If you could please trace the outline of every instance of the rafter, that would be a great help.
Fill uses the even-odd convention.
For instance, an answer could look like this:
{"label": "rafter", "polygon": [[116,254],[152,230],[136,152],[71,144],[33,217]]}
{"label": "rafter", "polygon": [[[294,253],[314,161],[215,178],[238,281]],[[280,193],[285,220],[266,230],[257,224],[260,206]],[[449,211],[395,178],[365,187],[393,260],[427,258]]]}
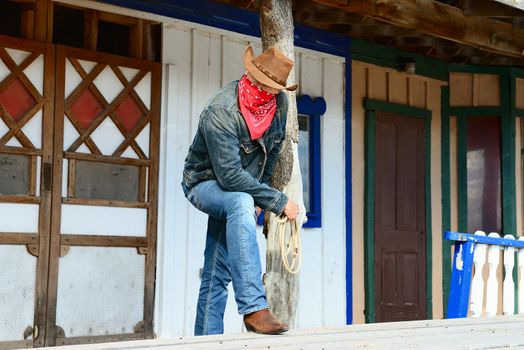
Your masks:
{"label": "rafter", "polygon": [[408,0],[312,0],[315,2],[337,8],[348,13],[354,13],[369,17],[401,27],[478,48],[483,50],[517,58],[524,58],[524,30],[514,28],[511,24],[485,17],[467,17],[460,9],[431,0],[420,0],[416,1]]}

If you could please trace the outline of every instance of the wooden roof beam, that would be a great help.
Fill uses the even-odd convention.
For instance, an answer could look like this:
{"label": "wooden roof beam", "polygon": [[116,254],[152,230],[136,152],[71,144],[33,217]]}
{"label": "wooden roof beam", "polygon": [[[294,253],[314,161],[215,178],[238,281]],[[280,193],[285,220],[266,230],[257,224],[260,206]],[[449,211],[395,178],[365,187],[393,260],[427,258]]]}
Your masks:
{"label": "wooden roof beam", "polygon": [[514,28],[511,24],[493,19],[481,17],[467,17],[460,9],[431,0],[374,0],[312,0],[318,3],[338,8],[343,11],[350,13],[355,13],[366,16],[398,26],[474,47],[487,51],[517,58],[524,58],[524,30]]}

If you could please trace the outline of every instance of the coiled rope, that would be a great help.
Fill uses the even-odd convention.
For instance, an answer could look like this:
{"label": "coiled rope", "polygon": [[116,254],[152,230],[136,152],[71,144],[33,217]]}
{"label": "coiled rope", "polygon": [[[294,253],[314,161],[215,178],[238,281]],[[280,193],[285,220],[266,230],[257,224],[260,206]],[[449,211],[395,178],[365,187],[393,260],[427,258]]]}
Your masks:
{"label": "coiled rope", "polygon": [[[289,273],[294,274],[298,273],[301,267],[301,247],[300,232],[297,221],[295,219],[289,220],[285,217],[279,217],[277,220],[279,239],[282,262],[284,267]],[[290,226],[290,234],[289,241],[286,245],[285,239],[287,222]]]}

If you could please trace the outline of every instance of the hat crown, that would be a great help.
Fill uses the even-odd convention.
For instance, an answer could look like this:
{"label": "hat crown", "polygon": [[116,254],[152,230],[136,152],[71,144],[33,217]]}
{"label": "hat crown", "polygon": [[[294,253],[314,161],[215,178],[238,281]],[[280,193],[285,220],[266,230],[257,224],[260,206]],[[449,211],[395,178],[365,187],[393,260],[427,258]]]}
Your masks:
{"label": "hat crown", "polygon": [[281,85],[285,85],[292,68],[293,68],[294,62],[286,57],[281,51],[274,47],[272,47],[253,59],[253,64],[259,69],[267,76],[277,83]]}
{"label": "hat crown", "polygon": [[298,85],[294,84],[287,86],[286,82],[293,67],[294,62],[283,54],[277,47],[271,47],[255,58],[251,46],[248,46],[244,55],[244,65],[257,81],[267,86],[277,89],[285,89],[292,91],[296,89]]}

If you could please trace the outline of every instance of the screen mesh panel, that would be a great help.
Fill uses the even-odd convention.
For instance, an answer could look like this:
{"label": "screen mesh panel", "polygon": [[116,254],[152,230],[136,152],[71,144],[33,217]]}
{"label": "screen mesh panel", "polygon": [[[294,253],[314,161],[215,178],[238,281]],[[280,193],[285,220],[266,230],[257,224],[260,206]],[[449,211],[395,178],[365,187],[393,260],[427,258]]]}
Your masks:
{"label": "screen mesh panel", "polygon": [[8,341],[23,340],[23,333],[27,326],[32,326],[33,324],[35,302],[36,258],[28,253],[25,245],[0,245],[0,341]]}
{"label": "screen mesh panel", "polygon": [[136,248],[78,247],[71,247],[68,253],[60,259],[58,284],[56,324],[64,329],[66,337],[90,336],[129,333],[133,333],[133,326],[143,319],[145,255],[138,255]]}

